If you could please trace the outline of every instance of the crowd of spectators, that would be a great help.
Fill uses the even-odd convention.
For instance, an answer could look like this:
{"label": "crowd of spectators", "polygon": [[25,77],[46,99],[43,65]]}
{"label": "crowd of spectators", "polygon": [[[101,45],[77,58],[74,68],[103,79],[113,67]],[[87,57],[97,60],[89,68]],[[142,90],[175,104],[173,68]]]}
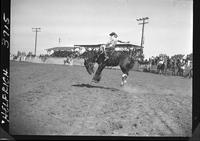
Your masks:
{"label": "crowd of spectators", "polygon": [[[160,62],[167,62],[166,66],[168,67],[168,64],[170,64],[169,70],[172,69],[173,65],[181,68],[183,66],[185,67],[182,69],[188,68],[192,69],[193,55],[192,53],[191,53],[186,55],[180,54],[176,54],[172,56],[171,57],[165,54],[160,54],[157,56],[152,56],[152,57],[148,59],[144,59],[144,55],[142,54],[140,54],[136,55],[138,59],[140,66],[144,66],[144,71],[149,72],[153,71],[156,72],[157,66]],[[51,54],[41,54],[38,56],[44,63],[48,57],[64,57],[68,58],[68,60],[75,58],[82,58],[87,57],[87,55],[88,51],[87,51],[80,55],[78,52],[74,51],[56,51]],[[28,54],[27,54],[24,52],[17,51],[17,55],[11,55],[9,56],[13,59],[10,60],[15,60],[19,59],[19,61],[24,61],[28,58],[36,57],[35,56],[32,52],[28,52]],[[134,53],[137,54],[137,52]]]}

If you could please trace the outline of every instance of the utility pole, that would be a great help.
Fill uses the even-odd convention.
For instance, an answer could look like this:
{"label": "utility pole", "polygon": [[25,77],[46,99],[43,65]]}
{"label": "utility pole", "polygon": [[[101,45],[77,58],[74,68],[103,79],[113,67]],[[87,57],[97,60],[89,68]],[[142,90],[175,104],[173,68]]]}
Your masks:
{"label": "utility pole", "polygon": [[35,51],[34,55],[36,56],[36,52],[37,42],[37,32],[40,32],[41,30],[41,28],[32,28],[32,31],[35,32],[36,32],[35,37]]}
{"label": "utility pole", "polygon": [[137,21],[141,21],[143,22],[138,24],[141,25],[142,23],[142,32],[141,43],[141,47],[143,47],[144,41],[144,25],[148,23],[149,22],[146,22],[144,21],[150,19],[147,17],[143,18],[136,19]]}

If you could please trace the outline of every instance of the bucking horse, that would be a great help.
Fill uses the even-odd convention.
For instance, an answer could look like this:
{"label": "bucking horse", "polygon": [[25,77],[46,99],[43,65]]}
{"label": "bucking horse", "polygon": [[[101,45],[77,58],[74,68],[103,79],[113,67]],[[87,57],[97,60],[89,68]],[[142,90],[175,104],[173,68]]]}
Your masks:
{"label": "bucking horse", "polygon": [[127,80],[126,80],[129,74],[129,71],[133,68],[135,61],[133,53],[133,51],[131,51],[131,53],[127,51],[115,51],[112,47],[108,53],[109,57],[109,59],[105,60],[105,56],[104,52],[100,49],[96,51],[89,51],[87,52],[87,56],[84,60],[84,65],[87,71],[90,75],[94,73],[94,64],[97,63],[98,65],[98,67],[92,79],[92,82],[98,83],[101,79],[101,74],[103,70],[106,66],[112,67],[116,66],[120,66],[121,71],[123,72],[122,76],[122,80],[121,85],[122,87],[126,82],[127,84]]}

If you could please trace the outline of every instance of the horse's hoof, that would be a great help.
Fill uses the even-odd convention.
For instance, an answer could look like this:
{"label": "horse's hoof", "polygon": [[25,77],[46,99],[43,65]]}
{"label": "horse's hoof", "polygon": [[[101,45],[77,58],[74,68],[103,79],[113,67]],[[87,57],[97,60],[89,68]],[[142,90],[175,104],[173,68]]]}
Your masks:
{"label": "horse's hoof", "polygon": [[100,81],[94,80],[90,81],[92,82],[97,83]]}

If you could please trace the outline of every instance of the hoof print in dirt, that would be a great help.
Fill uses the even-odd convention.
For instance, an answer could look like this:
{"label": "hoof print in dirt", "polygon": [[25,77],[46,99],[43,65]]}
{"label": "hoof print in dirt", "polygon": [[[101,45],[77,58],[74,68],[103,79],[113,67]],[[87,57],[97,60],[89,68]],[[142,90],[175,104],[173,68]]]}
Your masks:
{"label": "hoof print in dirt", "polygon": [[110,127],[112,131],[117,130],[119,130],[123,128],[123,125],[119,122],[110,122]]}
{"label": "hoof print in dirt", "polygon": [[137,124],[136,123],[132,125],[133,128],[137,128]]}
{"label": "hoof print in dirt", "polygon": [[94,83],[99,83],[99,81],[95,80],[90,81]]}
{"label": "hoof print in dirt", "polygon": [[97,129],[96,131],[100,134],[106,134],[106,130],[102,129]]}

